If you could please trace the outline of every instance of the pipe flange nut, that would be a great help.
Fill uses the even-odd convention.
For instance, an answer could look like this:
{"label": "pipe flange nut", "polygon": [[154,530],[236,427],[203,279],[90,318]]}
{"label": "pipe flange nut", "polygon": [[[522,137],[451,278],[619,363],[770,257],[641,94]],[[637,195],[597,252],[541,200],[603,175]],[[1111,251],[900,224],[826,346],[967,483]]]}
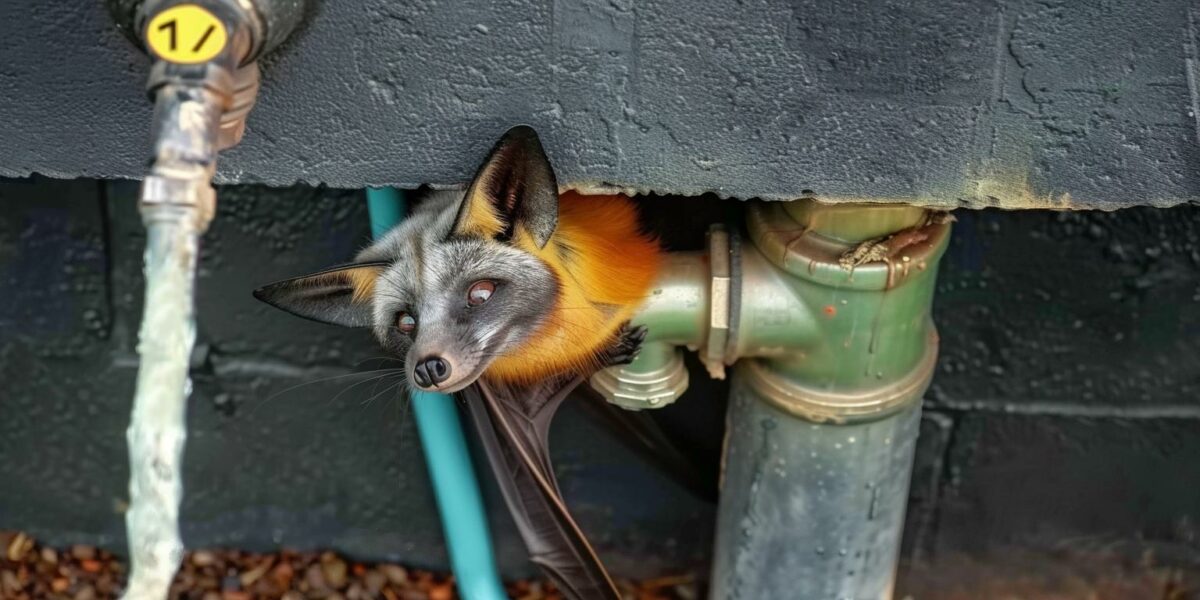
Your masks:
{"label": "pipe flange nut", "polygon": [[733,285],[730,246],[730,234],[722,224],[712,225],[708,233],[709,252],[711,273],[709,294],[710,300],[709,328],[705,349],[699,356],[707,369],[710,377],[717,379],[725,379],[725,368],[728,363],[726,352],[730,345],[731,313],[731,295]]}
{"label": "pipe flange nut", "polygon": [[195,178],[175,178],[157,175],[149,175],[143,180],[140,196],[141,211],[144,219],[153,220],[161,218],[172,219],[171,212],[176,211],[194,212],[195,221],[192,225],[201,231],[205,231],[215,214],[216,202],[215,190],[206,181]]}
{"label": "pipe flange nut", "polygon": [[609,402],[628,410],[656,409],[670,404],[682,396],[688,387],[689,379],[688,372],[685,366],[682,349],[675,348],[667,361],[659,368],[648,371],[634,370],[623,367],[611,367],[597,372],[590,378],[590,385]]}

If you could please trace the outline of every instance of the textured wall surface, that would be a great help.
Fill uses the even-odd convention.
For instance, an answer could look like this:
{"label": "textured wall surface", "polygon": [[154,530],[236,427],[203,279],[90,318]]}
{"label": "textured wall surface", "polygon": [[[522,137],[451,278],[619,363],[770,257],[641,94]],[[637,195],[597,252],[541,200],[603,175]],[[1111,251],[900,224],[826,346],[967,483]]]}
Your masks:
{"label": "textured wall surface", "polygon": [[[752,0],[737,3],[682,0],[523,0],[458,2],[373,0],[317,1],[310,22],[264,63],[264,85],[244,142],[221,160],[222,180],[287,185],[298,181],[353,189],[369,184],[460,184],[473,172],[482,154],[507,126],[527,121],[543,132],[564,184],[695,194],[708,191],[740,198],[903,199],[946,206],[1115,207],[1137,204],[1165,205],[1200,199],[1197,135],[1197,43],[1193,7],[1184,0],[1045,1],[1039,0]],[[114,27],[98,1],[0,4],[0,96],[0,175],[140,177],[144,172],[151,109],[142,90],[149,63]]]}
{"label": "textured wall surface", "polygon": [[1147,556],[1200,558],[1200,472],[1193,464],[1200,445],[1200,211],[1196,206],[1163,210],[1144,209],[1074,213],[959,211],[953,240],[940,272],[934,315],[943,340],[939,369],[926,401],[928,420],[921,447],[927,454],[921,468],[940,471],[938,479],[914,480],[917,527],[910,518],[910,539],[928,553],[939,549],[994,550],[1007,544],[1079,551],[1154,548]]}
{"label": "textured wall surface", "polygon": [[[1200,471],[1194,467],[1200,448],[1200,208],[1079,213],[959,211],[955,237],[943,263],[935,311],[943,340],[940,370],[928,398],[910,500],[907,554],[921,560],[959,551],[985,553],[1009,547],[1146,550],[1180,561],[1200,561]],[[220,213],[205,241],[199,282],[199,350],[195,356],[185,479],[184,540],[190,545],[334,547],[362,557],[386,557],[417,565],[445,566],[444,548],[412,418],[386,382],[350,374],[378,367],[378,352],[366,334],[303,321],[255,302],[248,292],[262,282],[319,268],[349,257],[368,237],[361,194],[309,188],[232,187],[221,190]],[[0,381],[0,528],[23,528],[50,542],[97,541],[121,550],[127,473],[124,436],[133,386],[143,238],[130,184],[43,180],[0,180]],[[564,491],[614,570],[634,576],[703,565],[710,553],[714,510],[640,462],[577,411],[568,410],[556,426],[553,442]],[[723,417],[724,387],[694,372],[690,393],[662,414],[667,425],[714,465]],[[528,571],[523,551],[495,493],[489,499],[506,572]],[[740,206],[734,203],[692,198],[700,224]],[[664,222],[677,213],[677,199],[653,198],[645,205]],[[678,246],[696,242],[703,231],[677,227],[665,236]]]}

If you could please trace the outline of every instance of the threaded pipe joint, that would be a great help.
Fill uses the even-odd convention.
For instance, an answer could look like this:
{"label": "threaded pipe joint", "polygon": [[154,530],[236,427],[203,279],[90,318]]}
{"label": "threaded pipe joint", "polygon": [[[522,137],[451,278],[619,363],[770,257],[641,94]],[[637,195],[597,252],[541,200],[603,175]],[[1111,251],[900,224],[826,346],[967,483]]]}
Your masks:
{"label": "threaded pipe joint", "polygon": [[629,365],[604,369],[594,374],[590,380],[590,385],[608,401],[628,410],[638,410],[659,408],[672,403],[680,397],[688,387],[688,372],[684,363],[683,350],[664,343],[648,343],[636,360]]}

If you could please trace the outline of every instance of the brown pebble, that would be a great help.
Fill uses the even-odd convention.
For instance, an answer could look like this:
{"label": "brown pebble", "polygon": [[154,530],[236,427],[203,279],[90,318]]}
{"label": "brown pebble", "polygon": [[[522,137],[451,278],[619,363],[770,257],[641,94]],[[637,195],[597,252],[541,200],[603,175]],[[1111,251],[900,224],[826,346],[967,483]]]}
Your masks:
{"label": "brown pebble", "polygon": [[175,584],[185,590],[192,589],[194,586],[195,576],[190,567],[186,566],[186,562],[182,571],[176,575]]}
{"label": "brown pebble", "polygon": [[0,571],[0,591],[4,591],[6,596],[15,594],[20,591],[23,587],[16,573],[8,570]]}
{"label": "brown pebble", "polygon": [[258,597],[274,598],[278,598],[286,588],[277,584],[270,578],[265,577],[258,580],[251,589]]}
{"label": "brown pebble", "polygon": [[191,555],[191,563],[196,566],[201,567],[213,566],[217,561],[216,557],[213,553],[205,551],[197,551]]}
{"label": "brown pebble", "polygon": [[539,598],[543,597],[545,593],[542,582],[538,581],[534,581],[529,583],[529,593]]}
{"label": "brown pebble", "polygon": [[407,588],[399,590],[399,598],[402,600],[430,600],[426,592],[422,590],[410,588]]}
{"label": "brown pebble", "polygon": [[405,568],[395,565],[380,565],[379,569],[393,585],[402,586],[409,584],[409,575]]}
{"label": "brown pebble", "polygon": [[282,562],[271,571],[271,576],[278,585],[283,588],[289,588],[295,573],[293,568],[288,562]]}
{"label": "brown pebble", "polygon": [[33,541],[23,533],[17,533],[8,544],[6,555],[10,561],[19,562],[24,556],[33,546]]}
{"label": "brown pebble", "polygon": [[239,578],[241,585],[246,588],[250,587],[264,575],[274,565],[275,557],[269,557],[252,569],[241,574]]}
{"label": "brown pebble", "polygon": [[51,584],[51,588],[54,592],[59,593],[65,592],[70,586],[70,581],[65,578],[60,577],[52,580]]}
{"label": "brown pebble", "polygon": [[364,580],[367,590],[371,596],[378,596],[383,588],[387,583],[388,579],[385,574],[378,570],[371,570],[366,573]]}
{"label": "brown pebble", "polygon": [[40,555],[42,561],[55,566],[58,562],[58,556],[56,551],[51,548],[42,548]]}
{"label": "brown pebble", "polygon": [[96,549],[90,546],[79,545],[72,546],[70,551],[72,556],[76,559],[81,560],[87,560],[94,559],[96,555]]}
{"label": "brown pebble", "polygon": [[105,573],[100,576],[96,582],[95,586],[100,595],[109,596],[115,591],[117,587],[113,578],[110,574]]}
{"label": "brown pebble", "polygon": [[347,600],[367,600],[372,597],[365,590],[362,584],[358,582],[352,582],[346,590],[346,596]]}
{"label": "brown pebble", "polygon": [[202,596],[202,600],[222,600],[222,595],[215,591],[208,591]]}
{"label": "brown pebble", "polygon": [[436,586],[429,590],[428,596],[430,600],[452,600],[453,596],[453,586],[448,583],[444,583]]}
{"label": "brown pebble", "polygon": [[73,595],[73,600],[96,600],[96,593],[93,587],[89,585],[84,585]]}
{"label": "brown pebble", "polygon": [[287,591],[279,600],[304,600],[304,596],[300,592],[294,591]]}
{"label": "brown pebble", "polygon": [[222,593],[222,600],[253,600],[252,594],[244,591],[227,590]]}
{"label": "brown pebble", "polygon": [[82,560],[80,565],[83,570],[90,573],[99,573],[101,570],[103,565],[100,561],[92,559]]}
{"label": "brown pebble", "polygon": [[56,571],[56,566],[48,563],[39,561],[32,567],[37,576],[37,580],[45,580],[52,577]]}
{"label": "brown pebble", "polygon": [[329,554],[322,556],[321,567],[324,578],[327,583],[335,589],[343,589],[347,584],[347,566],[345,562]]}
{"label": "brown pebble", "polygon": [[329,587],[323,576],[321,567],[317,565],[310,565],[305,572],[305,582],[308,583],[311,588],[318,590],[328,590]]}

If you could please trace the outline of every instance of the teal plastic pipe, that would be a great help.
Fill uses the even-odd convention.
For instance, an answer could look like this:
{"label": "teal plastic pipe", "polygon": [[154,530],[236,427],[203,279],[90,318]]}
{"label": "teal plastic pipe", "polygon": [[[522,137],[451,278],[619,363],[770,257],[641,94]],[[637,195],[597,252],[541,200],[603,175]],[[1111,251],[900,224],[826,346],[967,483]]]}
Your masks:
{"label": "teal plastic pipe", "polygon": [[[465,600],[502,600],[506,599],[496,568],[488,526],[481,496],[453,396],[419,391],[411,394],[411,402],[435,495],[459,593]],[[406,211],[406,204],[403,192],[390,188],[368,188],[367,198],[372,234],[374,238],[379,238],[403,219]]]}

